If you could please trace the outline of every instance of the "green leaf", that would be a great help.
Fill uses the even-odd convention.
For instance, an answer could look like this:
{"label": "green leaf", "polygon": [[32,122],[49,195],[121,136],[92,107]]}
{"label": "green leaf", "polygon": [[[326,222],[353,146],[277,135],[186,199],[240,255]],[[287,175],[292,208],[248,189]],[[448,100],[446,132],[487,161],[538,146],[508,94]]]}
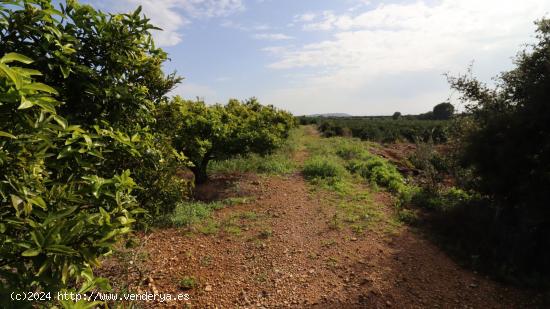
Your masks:
{"label": "green leaf", "polygon": [[44,241],[44,237],[40,231],[36,230],[30,232],[31,237],[37,246],[41,247]]}
{"label": "green leaf", "polygon": [[21,103],[18,108],[19,109],[26,109],[31,107],[34,106],[33,102],[32,102],[25,97],[23,95],[21,98]]}
{"label": "green leaf", "polygon": [[11,194],[11,199],[13,207],[17,210],[19,210],[19,205],[20,205],[25,201],[19,197],[15,195]]}
{"label": "green leaf", "polygon": [[27,257],[31,257],[39,255],[41,253],[41,249],[37,248],[33,248],[35,249],[28,249],[21,253],[23,254],[20,255]]}
{"label": "green leaf", "polygon": [[60,30],[54,27],[48,26],[46,26],[43,28],[53,33],[58,39],[62,37],[62,34]]}
{"label": "green leaf", "polygon": [[63,75],[63,76],[65,79],[68,78],[69,74],[70,74],[71,70],[69,67],[61,66],[60,67],[61,71]]}
{"label": "green leaf", "polygon": [[20,63],[29,64],[33,62],[33,60],[32,59],[20,54],[16,53],[9,53],[5,55],[0,59],[0,63],[9,63],[15,61],[22,62]]}
{"label": "green leaf", "polygon": [[69,247],[65,245],[51,245],[45,248],[45,250],[49,252],[56,253],[58,253],[68,255],[76,255],[78,252],[70,247]]}
{"label": "green leaf", "polygon": [[88,147],[91,147],[93,145],[93,141],[92,141],[91,137],[86,134],[83,134],[82,136],[85,140],[86,143]]}
{"label": "green leaf", "polygon": [[54,105],[57,101],[54,100],[54,99],[43,97],[42,97],[34,100],[34,104],[39,106],[45,110],[46,111],[52,114],[56,114],[55,106]]}
{"label": "green leaf", "polygon": [[2,73],[3,72],[12,82],[16,87],[16,89],[20,89],[21,87],[22,81],[19,75],[14,70],[2,63],[0,63],[0,73]]}
{"label": "green leaf", "polygon": [[63,129],[66,129],[68,125],[68,122],[64,118],[57,115],[54,115],[53,118]]}
{"label": "green leaf", "polygon": [[28,201],[29,201],[33,204],[38,206],[45,210],[47,209],[47,207],[45,201],[39,196],[35,196],[37,197],[29,198],[28,197]]}
{"label": "green leaf", "polygon": [[13,139],[17,139],[17,137],[9,133],[2,131],[0,131],[0,136],[9,138]]}
{"label": "green leaf", "polygon": [[32,83],[24,85],[22,88],[22,89],[29,90],[33,90],[45,92],[56,95],[58,95],[58,91],[53,88],[47,85],[42,83],[36,82],[37,83]]}
{"label": "green leaf", "polygon": [[30,77],[33,76],[41,76],[43,75],[40,71],[32,69],[26,68],[22,68],[18,67],[17,69],[16,67],[16,71],[23,75]]}

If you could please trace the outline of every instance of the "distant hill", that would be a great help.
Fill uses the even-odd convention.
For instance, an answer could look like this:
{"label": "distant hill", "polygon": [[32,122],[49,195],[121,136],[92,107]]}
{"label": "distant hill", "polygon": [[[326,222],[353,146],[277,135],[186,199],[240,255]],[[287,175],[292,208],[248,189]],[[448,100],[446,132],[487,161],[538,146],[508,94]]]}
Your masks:
{"label": "distant hill", "polygon": [[307,115],[307,117],[349,117],[353,116],[345,113],[326,113],[324,114],[317,114]]}

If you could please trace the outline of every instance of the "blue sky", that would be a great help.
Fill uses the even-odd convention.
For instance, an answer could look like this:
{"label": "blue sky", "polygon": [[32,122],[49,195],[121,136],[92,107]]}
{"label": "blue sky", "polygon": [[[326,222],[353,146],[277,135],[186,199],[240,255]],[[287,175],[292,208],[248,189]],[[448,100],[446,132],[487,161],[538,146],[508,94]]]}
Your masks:
{"label": "blue sky", "polygon": [[154,33],[156,42],[169,53],[171,60],[165,67],[167,72],[175,70],[186,79],[174,92],[187,98],[201,97],[210,103],[224,103],[230,98],[244,99],[255,95],[264,103],[284,108],[298,115],[305,114],[339,112],[357,115],[381,115],[400,111],[405,114],[424,112],[450,97],[453,102],[458,98],[449,90],[443,73],[462,74],[473,61],[473,72],[483,80],[491,83],[491,77],[512,66],[512,57],[524,44],[534,40],[534,21],[550,13],[550,0],[469,0],[383,1],[347,0],[86,0],[104,11],[119,12],[132,10],[139,5],[143,5],[143,12],[165,31]]}

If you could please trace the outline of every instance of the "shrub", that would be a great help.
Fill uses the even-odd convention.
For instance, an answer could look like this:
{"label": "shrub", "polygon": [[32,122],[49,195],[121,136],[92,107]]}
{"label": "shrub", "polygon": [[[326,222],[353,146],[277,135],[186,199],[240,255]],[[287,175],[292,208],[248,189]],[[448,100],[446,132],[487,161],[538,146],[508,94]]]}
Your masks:
{"label": "shrub", "polygon": [[334,180],[342,178],[345,173],[345,169],[336,160],[328,158],[318,157],[314,157],[309,159],[304,163],[303,172],[304,176],[308,179],[313,179],[317,178],[324,179],[334,179]]}
{"label": "shrub", "polygon": [[129,232],[134,221],[133,216],[140,212],[132,192],[136,186],[128,171],[99,174],[97,167],[104,163],[112,147],[119,147],[130,153],[135,150],[129,137],[123,133],[110,129],[95,128],[89,131],[72,124],[55,112],[60,103],[53,96],[58,94],[55,89],[33,79],[41,73],[32,69],[12,65],[15,61],[27,65],[32,63],[31,59],[11,52],[0,59],[0,208],[0,292],[2,300],[9,300],[6,292],[37,290],[53,292],[71,287],[82,286],[81,291],[86,291],[97,285],[107,288],[105,280],[93,277],[91,266],[96,265],[98,257],[109,252],[118,236]]}
{"label": "shrub", "polygon": [[499,259],[514,262],[513,267],[526,273],[550,275],[550,207],[548,207],[548,190],[550,183],[550,86],[550,18],[537,22],[537,42],[517,56],[514,69],[500,75],[498,87],[494,89],[489,88],[479,81],[469,75],[448,78],[451,86],[462,94],[462,99],[468,103],[467,108],[471,125],[462,140],[462,164],[472,170],[476,185],[475,189],[491,198],[496,209],[496,219],[507,226],[508,231],[502,234],[501,242],[508,244],[510,248],[523,248],[519,250],[504,250],[499,252]]}
{"label": "shrub", "polygon": [[342,145],[336,150],[336,154],[340,157],[345,160],[357,159],[365,155],[366,152],[363,146],[356,143],[349,143],[347,144]]}
{"label": "shrub", "polygon": [[368,155],[360,159],[355,159],[350,161],[346,164],[346,168],[352,173],[358,174],[365,179],[373,183],[388,188],[391,192],[399,193],[404,188],[404,180],[402,175],[398,171],[394,165],[383,159],[375,156]]}

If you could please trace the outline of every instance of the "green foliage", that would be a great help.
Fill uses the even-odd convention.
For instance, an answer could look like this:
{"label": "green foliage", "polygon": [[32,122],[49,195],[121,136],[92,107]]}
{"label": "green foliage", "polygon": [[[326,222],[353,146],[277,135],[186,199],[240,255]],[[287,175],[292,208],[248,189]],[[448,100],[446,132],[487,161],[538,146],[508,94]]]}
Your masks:
{"label": "green foliage", "polygon": [[345,165],[347,170],[354,174],[357,174],[366,180],[374,184],[382,186],[387,188],[394,193],[399,193],[405,189],[405,182],[403,177],[393,164],[382,158],[371,154],[363,147],[357,144],[343,144],[336,151],[337,154],[346,161]]}
{"label": "green foliage", "polygon": [[388,161],[376,156],[364,156],[364,158],[352,160],[347,163],[346,168],[351,172],[359,175],[370,182],[387,188],[392,192],[399,193],[402,189],[404,185],[404,181],[403,176],[399,173],[394,165],[388,162]]}
{"label": "green foliage", "polygon": [[390,142],[405,141],[409,142],[426,141],[432,141],[436,143],[445,143],[449,138],[449,122],[436,120],[420,120],[405,118],[409,116],[403,116],[393,120],[391,117],[351,117],[331,118],[321,121],[318,127],[324,137],[339,136],[351,136],[366,140],[380,142]]}
{"label": "green foliage", "polygon": [[342,178],[346,172],[340,163],[333,159],[325,157],[316,156],[309,159],[305,162],[303,168],[303,172],[304,176],[308,179],[316,179],[314,178],[337,180]]}
{"label": "green foliage", "polygon": [[129,232],[134,216],[140,212],[132,192],[136,186],[128,170],[108,175],[98,175],[97,166],[103,164],[113,147],[124,149],[128,155],[136,151],[131,139],[123,133],[112,129],[93,127],[90,131],[72,124],[55,112],[60,103],[51,95],[57,95],[57,90],[33,79],[41,72],[28,68],[18,66],[14,63],[31,64],[32,59],[11,52],[0,59],[0,202],[0,293],[5,301],[9,299],[4,293],[11,291],[31,290],[56,291],[69,287],[82,286],[81,290],[88,290],[95,286],[107,288],[105,280],[93,277],[91,266],[96,265],[98,257],[108,252],[118,236]]}
{"label": "green foliage", "polygon": [[185,202],[182,202],[177,205],[173,213],[165,215],[163,223],[170,226],[183,227],[189,228],[195,224],[199,223],[209,218],[214,210],[220,209],[224,207],[224,204],[220,202],[216,202],[208,203],[197,201],[189,201]]}
{"label": "green foliage", "polygon": [[267,174],[274,174],[278,175],[287,174],[293,171],[295,167],[295,163],[287,155],[279,154],[274,154],[263,156],[255,154],[249,155],[238,155],[230,159],[219,161],[214,161],[209,164],[208,171],[218,173],[244,173],[253,172]]}
{"label": "green foliage", "polygon": [[200,101],[187,101],[177,97],[168,104],[162,106],[158,118],[161,129],[165,134],[170,136],[174,148],[184,153],[192,163],[191,169],[195,175],[195,182],[201,183],[207,180],[207,170],[210,160],[226,160],[238,155],[252,154],[267,155],[283,144],[294,124],[294,119],[289,113],[277,109],[272,106],[263,106],[254,98],[242,103],[236,100],[230,100],[227,105],[208,105]]}
{"label": "green foliage", "polygon": [[502,258],[514,263],[514,267],[519,268],[528,273],[550,274],[550,209],[547,202],[550,183],[550,85],[550,19],[544,19],[538,22],[537,42],[517,56],[515,68],[499,76],[499,86],[492,90],[470,75],[449,78],[450,85],[460,92],[470,114],[468,129],[462,141],[462,164],[473,171],[475,188],[492,199],[498,210],[497,219],[506,223],[509,232],[502,233],[502,242],[517,250],[500,252]]}
{"label": "green foliage", "polygon": [[178,284],[180,288],[184,290],[188,290],[196,288],[198,284],[196,279],[194,278],[196,277],[188,276],[184,276],[179,282]]}
{"label": "green foliage", "polygon": [[433,119],[440,120],[447,120],[451,118],[453,116],[454,112],[454,107],[451,103],[445,102],[438,104],[433,108]]}
{"label": "green foliage", "polygon": [[472,199],[472,195],[458,188],[452,187],[450,188],[446,188],[436,192],[429,190],[422,189],[415,192],[411,199],[411,203],[419,207],[431,210],[443,211],[450,210],[465,204]]}
{"label": "green foliage", "polygon": [[176,84],[181,79],[173,74],[165,76],[162,71],[162,64],[167,58],[167,53],[155,47],[149,30],[156,29],[140,12],[140,8],[129,14],[107,14],[99,11],[88,5],[82,5],[75,1],[68,1],[57,10],[50,0],[16,0],[10,5],[0,4],[0,19],[2,24],[9,25],[0,29],[0,55],[12,52],[23,54],[35,60],[34,67],[43,73],[42,81],[58,90],[60,101],[67,103],[58,109],[70,121],[88,125],[106,121],[118,129],[132,129],[135,125],[148,125],[153,118],[150,112]]}
{"label": "green foliage", "polygon": [[396,112],[392,115],[392,119],[395,120],[397,120],[401,118],[402,114],[400,112]]}
{"label": "green foliage", "polygon": [[297,151],[301,130],[297,129],[293,129],[290,133],[289,138],[285,140],[283,144],[274,153],[267,155],[251,154],[245,155],[237,155],[234,157],[226,160],[214,161],[209,164],[208,171],[210,173],[245,173],[250,172],[281,175],[287,174],[296,170],[296,163],[293,159],[292,155]]}
{"label": "green foliage", "polygon": [[131,169],[138,186],[136,192],[139,203],[153,214],[171,211],[177,202],[187,195],[188,186],[177,178],[177,167],[187,164],[185,157],[174,152],[167,138],[152,130],[155,121],[154,114],[157,105],[166,100],[166,95],[181,79],[174,74],[166,75],[162,72],[162,65],[167,59],[167,53],[155,47],[149,30],[156,29],[140,13],[140,8],[130,14],[105,14],[88,5],[82,5],[75,1],[68,1],[57,10],[51,0],[18,0],[9,5],[0,4],[0,22],[10,26],[0,29],[0,55],[12,52],[21,53],[34,59],[33,67],[43,73],[36,78],[56,89],[56,95],[61,104],[57,106],[57,113],[72,123],[76,123],[86,129],[119,131],[119,137],[135,146],[131,155],[126,152],[125,145],[111,147],[108,160],[95,167],[99,176],[107,177],[114,171],[118,173]]}

